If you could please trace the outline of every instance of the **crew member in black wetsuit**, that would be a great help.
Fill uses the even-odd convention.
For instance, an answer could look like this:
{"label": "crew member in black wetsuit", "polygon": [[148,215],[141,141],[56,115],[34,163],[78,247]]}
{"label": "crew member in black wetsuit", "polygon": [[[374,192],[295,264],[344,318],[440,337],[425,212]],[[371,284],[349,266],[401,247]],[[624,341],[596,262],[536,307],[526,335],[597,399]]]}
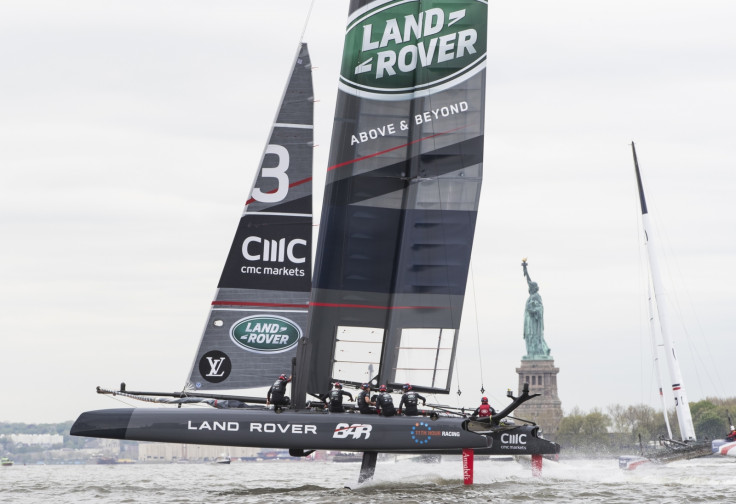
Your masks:
{"label": "crew member in black wetsuit", "polygon": [[403,411],[406,416],[415,416],[419,415],[418,407],[418,401],[420,398],[423,402],[423,406],[426,405],[426,399],[416,392],[412,390],[412,386],[408,383],[402,387],[404,391],[400,403],[398,411],[400,415]]}
{"label": "crew member in black wetsuit", "polygon": [[370,396],[371,388],[369,383],[364,383],[361,387],[362,391],[358,394],[357,398],[357,402],[358,408],[361,414],[376,414],[375,401],[372,400]]}
{"label": "crew member in black wetsuit", "polygon": [[474,412],[471,416],[471,419],[490,417],[496,414],[496,412],[490,405],[487,397],[482,397],[481,404]]}
{"label": "crew member in black wetsuit", "polygon": [[333,387],[333,389],[329,392],[327,397],[329,404],[329,412],[341,413],[345,411],[343,407],[342,398],[344,396],[348,396],[351,402],[353,400],[353,396],[348,392],[342,390],[342,385],[338,382],[336,382]]}
{"label": "crew member in black wetsuit", "polygon": [[267,393],[267,400],[266,405],[274,404],[275,407],[280,406],[287,406],[290,402],[290,397],[285,396],[286,388],[286,384],[292,380],[291,375],[287,378],[285,374],[281,374],[279,377],[269,389]]}
{"label": "crew member in black wetsuit", "polygon": [[396,414],[396,410],[394,405],[392,396],[388,393],[386,385],[381,385],[379,389],[379,394],[377,397],[376,402],[377,406],[380,410],[380,414],[383,416],[388,417],[394,416]]}

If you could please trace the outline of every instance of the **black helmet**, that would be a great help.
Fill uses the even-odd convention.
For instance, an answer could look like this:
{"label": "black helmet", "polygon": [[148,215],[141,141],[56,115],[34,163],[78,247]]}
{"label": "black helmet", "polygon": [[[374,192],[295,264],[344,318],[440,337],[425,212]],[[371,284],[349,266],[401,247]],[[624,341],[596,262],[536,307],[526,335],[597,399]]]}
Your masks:
{"label": "black helmet", "polygon": [[364,383],[361,385],[361,389],[366,390],[367,390],[371,388],[369,383]]}
{"label": "black helmet", "polygon": [[386,385],[381,385],[379,389],[379,391],[384,392],[388,391],[387,390],[387,389]]}
{"label": "black helmet", "polygon": [[482,397],[481,403],[482,402],[483,404],[487,404],[488,402],[488,398],[486,397]]}
{"label": "black helmet", "polygon": [[342,386],[339,382],[335,382],[334,387],[340,389],[342,388]]}

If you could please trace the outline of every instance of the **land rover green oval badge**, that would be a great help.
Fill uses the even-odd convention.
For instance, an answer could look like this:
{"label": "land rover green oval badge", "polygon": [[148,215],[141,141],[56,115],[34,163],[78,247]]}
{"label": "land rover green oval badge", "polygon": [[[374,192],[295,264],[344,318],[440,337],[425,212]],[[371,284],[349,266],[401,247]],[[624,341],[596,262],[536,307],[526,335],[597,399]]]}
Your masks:
{"label": "land rover green oval badge", "polygon": [[244,349],[256,353],[278,353],[286,351],[294,347],[302,335],[302,330],[297,324],[287,318],[271,315],[257,315],[240,319],[230,328],[230,336],[233,342]]}
{"label": "land rover green oval badge", "polygon": [[389,2],[377,0],[355,11],[348,21],[340,78],[340,89],[346,93],[379,100],[398,100],[425,96],[434,91],[447,89],[477,73],[485,67],[486,55],[486,34],[487,0],[458,0],[449,2],[445,0],[409,0]]}

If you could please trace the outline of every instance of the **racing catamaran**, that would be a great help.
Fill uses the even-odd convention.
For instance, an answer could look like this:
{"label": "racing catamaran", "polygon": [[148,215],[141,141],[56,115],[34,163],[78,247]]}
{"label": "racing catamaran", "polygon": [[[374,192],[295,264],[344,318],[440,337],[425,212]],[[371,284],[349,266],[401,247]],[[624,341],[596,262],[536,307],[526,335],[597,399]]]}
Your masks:
{"label": "racing catamaran", "polygon": [[[216,408],[141,408],[83,412],[72,428],[72,435],[151,441],[258,447],[287,448],[292,456],[306,456],[318,449],[364,452],[360,482],[373,476],[378,452],[463,455],[465,482],[472,483],[472,454],[532,455],[533,467],[541,471],[541,455],[559,453],[560,446],[540,437],[538,425],[505,423],[511,411],[533,396],[525,388],[501,413],[486,419],[470,419],[464,410],[434,404],[419,415],[390,417],[326,412],[323,400],[332,383],[386,385],[391,392],[410,382],[416,391],[447,395],[450,389],[481,187],[484,131],[487,0],[351,0],[349,12],[314,273],[310,283],[312,95],[309,56],[305,45],[301,46],[276,122],[226,263],[185,391],[171,394],[98,390],[163,403],[208,403]],[[266,386],[292,366],[292,400],[289,406],[265,407],[265,398],[209,392]]]}
{"label": "racing catamaran", "polygon": [[[663,400],[665,420],[669,435],[658,440],[659,450],[646,450],[642,447],[640,454],[635,456],[620,456],[619,461],[620,468],[630,470],[648,462],[664,463],[710,455],[712,451],[711,442],[697,440],[680,367],[669,330],[666,294],[663,286],[659,264],[650,244],[652,236],[648,210],[645,197],[634,142],[631,143],[641,212],[644,237],[644,244],[648,257],[650,279],[649,290],[650,334],[654,351],[657,377],[660,381],[660,394]],[[669,377],[671,382],[675,409],[682,440],[673,440],[668,419],[660,376],[658,350],[660,343],[657,337],[657,321]]]}

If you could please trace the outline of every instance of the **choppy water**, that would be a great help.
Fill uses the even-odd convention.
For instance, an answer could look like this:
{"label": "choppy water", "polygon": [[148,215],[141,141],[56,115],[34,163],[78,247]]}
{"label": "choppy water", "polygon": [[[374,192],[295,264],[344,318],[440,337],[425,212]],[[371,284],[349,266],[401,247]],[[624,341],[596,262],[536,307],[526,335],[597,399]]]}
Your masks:
{"label": "choppy water", "polygon": [[408,461],[379,460],[373,481],[357,486],[359,463],[295,462],[234,462],[230,465],[199,464],[48,466],[16,466],[0,469],[0,502],[18,503],[240,503],[382,503],[400,501],[404,503],[428,503],[488,502],[501,503],[533,502],[554,503],[581,502],[630,503],[736,502],[736,460],[723,458],[686,461],[628,472],[619,471],[616,460],[546,462],[542,478],[533,478],[529,468],[517,463],[475,460],[474,486],[463,486],[461,461],[444,458],[440,463],[430,464]]}

